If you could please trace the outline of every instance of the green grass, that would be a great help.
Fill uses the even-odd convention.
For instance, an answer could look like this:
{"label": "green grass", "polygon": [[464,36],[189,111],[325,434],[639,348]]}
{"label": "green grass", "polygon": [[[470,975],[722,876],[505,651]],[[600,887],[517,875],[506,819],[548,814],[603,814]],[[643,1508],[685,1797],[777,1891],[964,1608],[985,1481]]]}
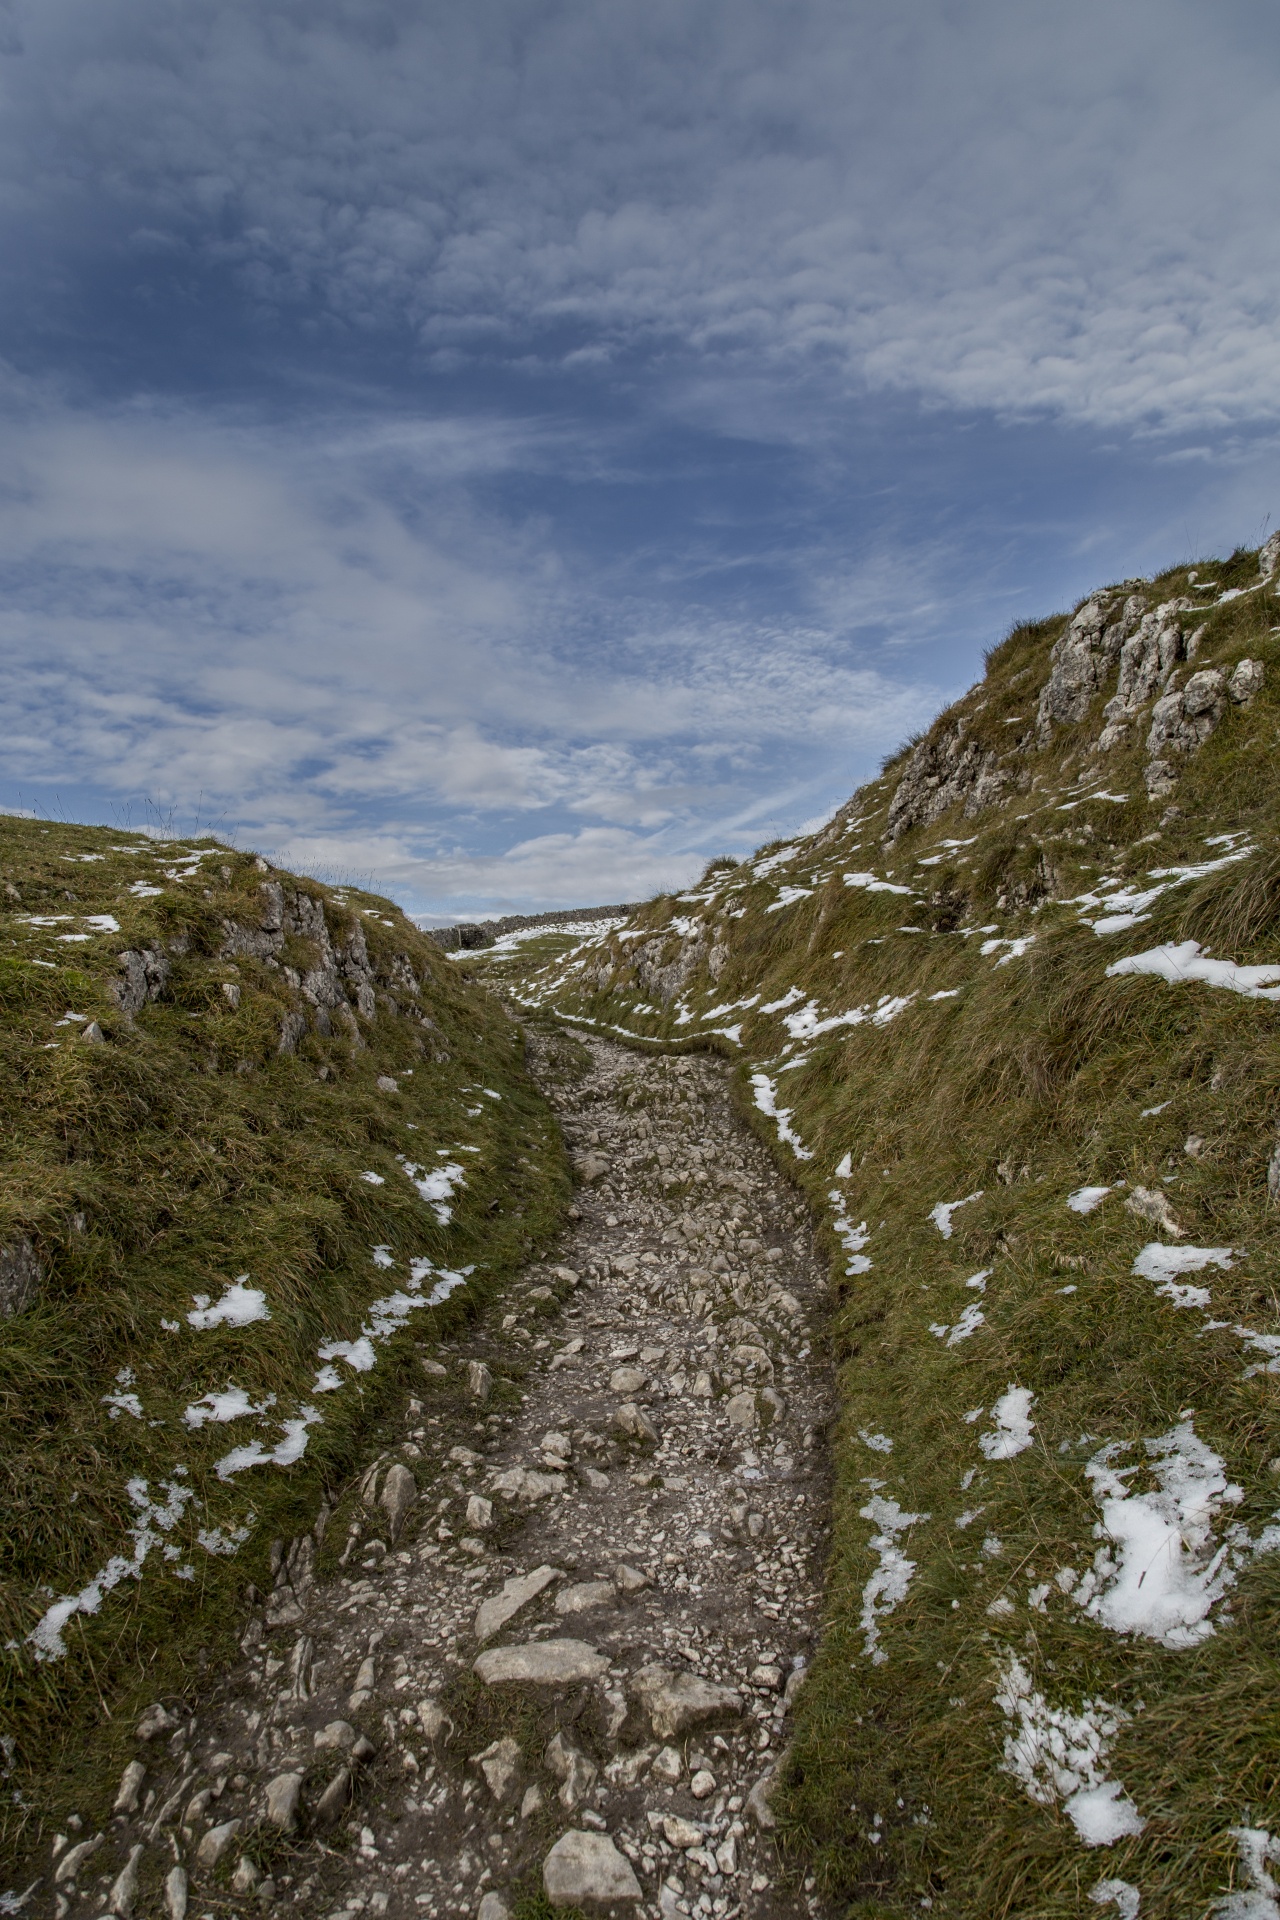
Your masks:
{"label": "green grass", "polygon": [[[35,1297],[0,1325],[0,1720],[14,1747],[3,1846],[15,1853],[30,1843],[29,1823],[90,1791],[143,1703],[192,1690],[233,1643],[249,1583],[269,1587],[268,1546],[312,1524],[322,1503],[335,1504],[406,1393],[418,1354],[486,1301],[555,1232],[570,1190],[558,1130],[526,1072],[521,1031],[387,900],[273,873],[215,842],[157,843],[136,834],[0,820],[0,1117],[6,1145],[0,1196],[0,1246],[32,1246],[42,1274]],[[290,935],[277,956],[226,955],[226,922],[259,925],[264,882],[320,905],[335,946],[363,927],[374,1002],[323,1031],[296,982],[322,958],[316,942]],[[168,1565],[155,1545],[138,1580],[126,1578],[65,1628],[66,1657],[40,1660],[28,1637],[54,1598],[76,1594],[122,1551],[139,1514],[129,1483],[162,1502],[166,1485],[192,1490],[180,1520],[163,1536],[181,1555]],[[336,1359],[342,1390],[314,1393],[320,1344],[358,1338],[370,1303],[407,1284],[409,1258],[473,1274],[443,1306],[413,1313],[362,1374]],[[323,1413],[297,1463],[220,1479],[215,1465],[231,1448],[259,1438],[269,1447],[305,1403]],[[160,997],[127,1018],[113,995],[123,949],[166,952],[171,970]],[[271,1317],[246,1326],[191,1327],[195,1296],[218,1300],[240,1274],[265,1294]],[[467,1172],[444,1226],[405,1176],[398,1155],[429,1168],[455,1159]],[[183,1410],[234,1383],[262,1416],[191,1429]],[[195,1536],[206,1529],[245,1533],[234,1555],[205,1551]],[[306,1028],[293,1053],[278,1051],[285,1017],[302,1012]],[[104,1040],[86,1044],[68,1011],[98,1021]],[[109,1393],[136,1393],[143,1417],[103,1404]],[[120,931],[96,930],[88,916],[107,915]]]}
{"label": "green grass", "polygon": [[[1234,1826],[1280,1824],[1280,1554],[1256,1557],[1213,1613],[1214,1635],[1186,1651],[1106,1631],[1052,1585],[1056,1571],[1092,1565],[1100,1513],[1083,1468],[1106,1442],[1129,1443],[1135,1491],[1150,1486],[1141,1443],[1190,1417],[1243,1495],[1220,1519],[1258,1534],[1280,1509],[1280,1414],[1273,1375],[1242,1377],[1254,1354],[1229,1327],[1280,1332],[1280,1218],[1265,1185],[1280,1118],[1280,1013],[1272,1003],[1149,977],[1107,978],[1108,962],[1163,942],[1195,938],[1220,959],[1280,963],[1280,813],[1275,780],[1280,694],[1274,593],[1206,609],[1196,667],[1262,659],[1267,683],[1252,708],[1229,709],[1168,800],[1147,801],[1140,728],[1130,749],[1089,762],[1114,675],[1081,725],[1058,730],[1048,751],[1014,750],[1007,798],[968,822],[958,810],[884,851],[880,843],[904,756],[766,877],[748,863],[707,873],[694,901],[654,900],[632,922],[680,954],[679,915],[723,932],[729,959],[713,982],[702,959],[681,996],[694,1021],[641,994],[630,960],[642,943],[608,938],[571,973],[550,954],[505,964],[509,986],[543,1008],[668,1044],[718,1046],[740,1061],[742,1109],[806,1192],[830,1239],[832,1281],[829,1341],[840,1384],[834,1528],[822,1648],[800,1702],[782,1793],[783,1842],[853,1914],[921,1912],[1037,1920],[1096,1913],[1089,1889],[1110,1875],[1140,1886],[1144,1920],[1202,1914],[1239,1879]],[[1015,1654],[1055,1709],[1100,1698],[1129,1713],[1106,1762],[1147,1821],[1141,1836],[1086,1850],[1060,1805],[1037,1806],[1001,1764],[1010,1723],[996,1706],[997,1665]],[[1184,1276],[1210,1284],[1216,1332],[1131,1271],[1139,1248],[1164,1235],[1123,1208],[1124,1188],[1084,1217],[1064,1205],[1074,1187],[1163,1187],[1190,1244],[1241,1249],[1231,1270]],[[981,744],[1005,752],[1031,725],[1063,616],[1017,628],[988,655],[987,679],[956,706]],[[1169,889],[1132,930],[1098,939],[1068,902],[1106,874],[1142,885],[1149,870],[1221,856],[1209,836],[1245,833],[1257,851],[1239,864]],[[859,1612],[874,1567],[868,1479],[919,1519],[899,1536],[916,1569],[902,1601],[880,1624],[883,1666],[866,1658]],[[890,1023],[839,1027],[790,1047],[779,1015],[759,1011],[794,988],[824,1016],[914,994]],[[977,1449],[995,1401],[1014,1383],[1034,1392],[1034,1444],[1014,1458],[987,1462]],[[747,1076],[765,1065],[812,1159],[798,1161],[753,1104]],[[831,1194],[869,1231],[870,1272],[847,1274]],[[930,1331],[979,1301],[986,1324],[953,1349]],[[1199,565],[1220,586],[1253,584],[1255,556]],[[1076,798],[1071,783],[1092,763],[1124,803]],[[992,923],[999,938],[1035,937],[1008,965],[979,950]],[[942,1239],[928,1209],[982,1189]],[[888,876],[915,896],[845,886],[856,869]],[[1184,567],[1151,584],[1149,604],[1189,591]],[[868,1450],[859,1433],[892,1436],[892,1454]],[[755,996],[755,1005],[702,1020],[706,1010]],[[780,884],[811,890],[773,912]],[[962,1284],[981,1267],[991,1269],[982,1295]],[[740,1046],[709,1029],[740,1022]],[[601,964],[615,968],[607,990],[593,987]],[[1027,1596],[1048,1581],[1043,1612]]]}

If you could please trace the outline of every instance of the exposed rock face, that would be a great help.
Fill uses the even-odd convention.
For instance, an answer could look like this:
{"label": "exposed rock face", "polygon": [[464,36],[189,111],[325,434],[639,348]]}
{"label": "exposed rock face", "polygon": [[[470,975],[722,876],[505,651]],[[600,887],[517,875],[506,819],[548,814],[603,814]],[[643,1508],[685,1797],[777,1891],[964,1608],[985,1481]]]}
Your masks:
{"label": "exposed rock face", "polygon": [[122,1012],[130,1016],[134,1015],[149,1001],[157,1001],[167,984],[171,969],[169,959],[157,949],[123,951],[117,958],[123,978],[112,986],[111,991]]}
{"label": "exposed rock face", "polygon": [[962,718],[940,735],[927,737],[913,750],[890,806],[885,844],[889,847],[913,827],[929,824],[960,802],[967,819],[1000,798],[1013,777],[1000,764],[1001,757],[969,736],[966,719]]}
{"label": "exposed rock face", "polygon": [[1263,579],[1269,579],[1280,567],[1280,531],[1273,533],[1261,549],[1259,555],[1259,571]]}
{"label": "exposed rock face", "polygon": [[543,1875],[546,1897],[554,1907],[609,1906],[619,1902],[637,1903],[644,1897],[632,1867],[607,1835],[570,1830],[557,1841],[544,1862]]}
{"label": "exposed rock face", "polygon": [[1211,668],[1194,673],[1182,690],[1173,689],[1156,702],[1147,741],[1149,759],[1144,775],[1149,794],[1155,799],[1172,791],[1176,777],[1171,761],[1188,756],[1201,746],[1218,725],[1227,704],[1225,677],[1219,669]]}
{"label": "exposed rock face", "polygon": [[24,1236],[18,1236],[0,1248],[0,1319],[8,1319],[33,1304],[38,1296],[42,1280],[42,1270],[32,1242]]}
{"label": "exposed rock face", "polygon": [[550,1686],[570,1685],[599,1678],[608,1670],[609,1660],[586,1643],[575,1639],[566,1638],[492,1649],[479,1655],[474,1663],[474,1670],[486,1685],[520,1682]]}
{"label": "exposed rock face", "polygon": [[1093,597],[1080,608],[1050,653],[1051,672],[1040,694],[1037,717],[1037,742],[1042,748],[1048,744],[1055,726],[1078,723],[1083,720],[1133,627],[1142,617],[1146,603],[1139,595],[1131,595],[1119,606],[1116,601]]}
{"label": "exposed rock face", "polygon": [[[271,879],[260,884],[261,916],[256,927],[232,920],[224,921],[221,957],[230,959],[242,953],[268,962],[277,961],[287,939],[308,941],[315,951],[315,963],[302,972],[286,968],[286,974],[317,1011],[346,1013],[352,1000],[362,1018],[371,1019],[376,1011],[375,978],[362,927],[356,919],[335,945],[321,899]],[[421,989],[406,955],[395,956],[388,976],[404,992],[415,998]]]}
{"label": "exposed rock face", "polygon": [[1137,629],[1122,643],[1117,690],[1104,709],[1104,728],[1097,744],[1099,751],[1107,752],[1128,742],[1133,719],[1166,685],[1179,662],[1194,657],[1198,632],[1185,641],[1179,616],[1193,604],[1182,600],[1167,602],[1144,615]]}
{"label": "exposed rock face", "polygon": [[653,1732],[660,1740],[677,1739],[692,1729],[739,1716],[742,1711],[742,1701],[736,1690],[687,1673],[676,1672],[656,1664],[641,1669],[633,1678],[632,1689],[649,1718]]}
{"label": "exposed rock face", "polygon": [[698,968],[706,955],[705,935],[700,931],[690,939],[677,939],[675,950],[671,951],[673,935],[668,932],[642,944],[635,953],[632,963],[638,985],[646,996],[666,1002],[674,1000]]}

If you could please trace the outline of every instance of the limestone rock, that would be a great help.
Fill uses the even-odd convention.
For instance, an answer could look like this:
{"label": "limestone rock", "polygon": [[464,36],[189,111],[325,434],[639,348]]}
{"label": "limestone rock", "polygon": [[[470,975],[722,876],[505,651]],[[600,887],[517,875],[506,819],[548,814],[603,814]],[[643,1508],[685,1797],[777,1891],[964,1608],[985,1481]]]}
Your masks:
{"label": "limestone rock", "polygon": [[173,1731],[178,1726],[178,1718],[160,1703],[155,1703],[144,1711],[135,1729],[136,1739],[145,1742],[150,1741],[161,1734]]}
{"label": "limestone rock", "polygon": [[480,1770],[495,1801],[500,1802],[506,1799],[515,1785],[521,1767],[521,1752],[518,1742],[509,1735],[495,1741],[482,1752],[472,1756],[469,1763]]}
{"label": "limestone rock", "polygon": [[770,1768],[760,1778],[751,1789],[746,1801],[746,1809],[762,1831],[770,1831],[777,1827],[777,1819],[770,1804],[769,1796],[773,1783],[773,1772]]}
{"label": "limestone rock", "polygon": [[701,1845],[704,1837],[702,1830],[693,1823],[679,1816],[668,1815],[663,1817],[661,1824],[664,1837],[670,1845],[681,1850],[686,1850]]}
{"label": "limestone rock", "polygon": [[185,1920],[188,1902],[188,1875],[182,1866],[174,1866],[170,1871],[165,1882],[165,1900],[169,1920]]}
{"label": "limestone rock", "polygon": [[476,1637],[482,1645],[505,1626],[520,1610],[562,1576],[559,1570],[544,1564],[528,1573],[506,1579],[500,1592],[483,1602],[477,1612],[475,1623]]}
{"label": "limestone rock", "polygon": [[563,1474],[543,1473],[517,1466],[496,1474],[490,1484],[494,1492],[512,1499],[522,1500],[531,1504],[564,1491],[565,1483]]}
{"label": "limestone rock", "polygon": [[483,1895],[476,1912],[476,1920],[511,1920],[511,1911],[507,1903],[500,1894],[491,1890]]}
{"label": "limestone rock", "polygon": [[1248,706],[1261,689],[1266,675],[1261,662],[1248,658],[1243,658],[1237,664],[1227,682],[1227,694],[1234,704]]}
{"label": "limestone rock", "polygon": [[488,1402],[492,1389],[492,1374],[490,1369],[485,1363],[472,1359],[467,1366],[467,1380],[470,1396],[480,1402]]}
{"label": "limestone rock", "polygon": [[1259,557],[1259,574],[1264,580],[1270,578],[1280,566],[1280,531],[1272,534],[1260,550]]}
{"label": "limestone rock", "polygon": [[628,1364],[612,1370],[609,1381],[609,1391],[630,1396],[642,1391],[648,1378],[642,1369]]}
{"label": "limestone rock", "polygon": [[589,1153],[573,1157],[573,1166],[580,1180],[585,1184],[591,1184],[603,1177],[609,1171],[609,1161],[599,1154]]}
{"label": "limestone rock", "polygon": [[598,1679],[608,1671],[609,1659],[586,1643],[572,1638],[556,1638],[538,1642],[490,1649],[480,1654],[473,1664],[474,1670],[486,1685],[520,1682],[548,1686],[562,1686]]}
{"label": "limestone rock", "polygon": [[481,1495],[473,1493],[469,1496],[466,1511],[466,1520],[469,1527],[478,1532],[489,1530],[493,1525],[493,1506],[490,1500]]}
{"label": "limestone rock", "polygon": [[747,1431],[753,1430],[757,1423],[757,1405],[755,1391],[747,1390],[733,1395],[725,1404],[725,1414],[729,1424]]}
{"label": "limestone rock", "polygon": [[417,1486],[412,1472],[398,1461],[389,1468],[379,1498],[379,1503],[387,1514],[390,1522],[392,1539],[397,1539],[406,1515],[417,1499]]}
{"label": "limestone rock", "polygon": [[1158,797],[1172,790],[1174,775],[1169,763],[1170,759],[1184,758],[1197,750],[1216,728],[1226,707],[1225,677],[1218,668],[1208,668],[1192,674],[1184,689],[1174,689],[1156,701],[1146,745],[1150,757],[1145,776],[1149,795]]}
{"label": "limestone rock", "polygon": [[342,1815],[350,1797],[352,1778],[351,1770],[344,1766],[337,1771],[326,1787],[315,1806],[314,1820],[316,1825],[323,1829],[333,1825]]}
{"label": "limestone rock", "polygon": [[601,1907],[625,1902],[638,1903],[644,1896],[630,1863],[607,1835],[570,1829],[556,1842],[543,1863],[543,1883],[547,1899],[555,1907]]}
{"label": "limestone rock", "polygon": [[353,1748],[358,1737],[356,1729],[346,1720],[338,1719],[328,1723],[325,1727],[316,1731],[313,1736],[313,1743],[316,1751],[348,1751]]}
{"label": "limestone rock", "polygon": [[121,1920],[129,1920],[138,1895],[139,1863],[144,1850],[143,1844],[136,1844],[130,1851],[125,1864],[111,1886],[107,1901],[107,1911]]}
{"label": "limestone rock", "polygon": [[562,1731],[558,1730],[545,1750],[544,1761],[549,1771],[562,1782],[558,1796],[561,1805],[568,1811],[573,1811],[590,1793],[598,1774],[597,1766],[585,1753],[566,1739]]}
{"label": "limestone rock", "polygon": [[913,827],[929,824],[953,806],[962,802],[964,815],[968,819],[1000,797],[1011,778],[1001,767],[995,749],[984,749],[968,734],[968,722],[963,716],[940,733],[930,733],[912,752],[890,805],[885,843],[889,847]]}
{"label": "limestone rock", "polygon": [[10,1318],[33,1304],[39,1295],[43,1278],[41,1266],[33,1244],[27,1236],[19,1235],[0,1248],[0,1319]]}
{"label": "limestone rock", "polygon": [[69,1848],[59,1858],[54,1871],[54,1882],[57,1887],[73,1883],[80,1869],[103,1843],[104,1835],[100,1833]]}
{"label": "limestone rock", "polygon": [[121,1777],[112,1811],[118,1814],[130,1814],[136,1811],[139,1804],[141,1788],[146,1775],[146,1766],[140,1761],[134,1760],[127,1765]]}
{"label": "limestone rock", "polygon": [[652,1762],[651,1771],[652,1775],[663,1783],[670,1785],[678,1784],[683,1775],[684,1769],[683,1760],[679,1749],[667,1744],[658,1753]]}
{"label": "limestone rock", "polygon": [[649,1718],[654,1735],[663,1740],[677,1739],[694,1728],[738,1717],[742,1711],[742,1701],[736,1690],[691,1674],[672,1671],[659,1664],[651,1664],[638,1671],[632,1678],[631,1688]]}
{"label": "limestone rock", "polygon": [[265,1819],[284,1833],[292,1833],[296,1825],[304,1775],[299,1771],[288,1771],[278,1775],[269,1782],[265,1791]]}
{"label": "limestone rock", "polygon": [[232,1876],[231,1886],[233,1892],[242,1895],[252,1893],[262,1882],[264,1876],[259,1868],[248,1856],[242,1855]]}
{"label": "limestone rock", "polygon": [[619,1593],[627,1595],[636,1593],[647,1587],[650,1583],[648,1576],[641,1571],[625,1563],[620,1563],[614,1568],[613,1579]]}
{"label": "limestone rock", "polygon": [[557,1595],[554,1603],[556,1612],[565,1615],[579,1614],[616,1603],[618,1591],[612,1581],[591,1581],[577,1583],[563,1588]]}
{"label": "limestone rock", "polygon": [[124,951],[117,956],[117,963],[123,977],[118,981],[111,983],[110,992],[123,1013],[131,1017],[149,1002],[159,998],[169,980],[171,968],[169,959],[156,948]]}
{"label": "limestone rock", "polygon": [[1133,1188],[1123,1203],[1126,1210],[1150,1222],[1175,1239],[1183,1237],[1184,1231],[1173,1214],[1167,1195],[1159,1190],[1153,1190],[1138,1186]]}
{"label": "limestone rock", "polygon": [[196,1864],[208,1869],[216,1867],[239,1835],[243,1822],[235,1818],[209,1829],[203,1836],[196,1850]]}
{"label": "limestone rock", "polygon": [[614,1413],[612,1423],[615,1430],[627,1437],[655,1444],[659,1443],[660,1433],[648,1415],[635,1402],[624,1402]]}

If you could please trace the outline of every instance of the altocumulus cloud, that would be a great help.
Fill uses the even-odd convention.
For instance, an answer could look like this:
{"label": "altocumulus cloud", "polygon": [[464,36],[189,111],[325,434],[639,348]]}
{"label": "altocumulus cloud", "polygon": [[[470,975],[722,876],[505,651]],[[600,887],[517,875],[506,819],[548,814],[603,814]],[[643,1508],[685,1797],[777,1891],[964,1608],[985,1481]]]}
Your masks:
{"label": "altocumulus cloud", "polygon": [[[1040,611],[1211,518],[1214,532],[1255,495],[1280,412],[1280,230],[1272,213],[1280,134],[1273,96],[1280,18],[1259,0],[1145,0],[1033,10],[1009,0],[847,5],[844,0],[477,0],[465,7],[403,1],[13,0],[0,33],[0,313],[10,370],[3,393],[4,773],[10,787],[99,812],[132,796],[220,811],[248,837],[320,864],[371,869],[416,907],[612,898],[687,878],[701,857],[812,815],[936,707],[1011,612]],[[1070,558],[1054,571],[1038,558],[1049,538]]]}

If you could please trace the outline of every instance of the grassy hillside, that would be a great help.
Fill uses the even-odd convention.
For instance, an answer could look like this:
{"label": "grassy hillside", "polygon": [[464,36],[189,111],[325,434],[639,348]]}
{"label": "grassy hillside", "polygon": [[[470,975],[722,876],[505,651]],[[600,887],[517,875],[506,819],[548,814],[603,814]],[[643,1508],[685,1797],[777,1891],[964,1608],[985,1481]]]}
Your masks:
{"label": "grassy hillside", "polygon": [[0,819],[0,1118],[5,1144],[0,1203],[0,1713],[11,1774],[6,1837],[94,1764],[96,1731],[162,1693],[182,1692],[234,1635],[247,1584],[268,1588],[270,1540],[299,1533],[338,1492],[392,1400],[404,1391],[413,1358],[552,1233],[568,1191],[558,1135],[525,1073],[519,1030],[386,900],[296,878],[213,842],[157,842],[134,834]]}
{"label": "grassy hillside", "polygon": [[1073,613],[1018,628],[989,654],[986,677],[815,835],[712,868],[690,892],[654,902],[607,936],[497,960],[523,998],[599,1028],[723,1049],[741,1062],[743,1098],[826,1224],[831,1252],[831,1340],[842,1378],[836,1525],[823,1650],[804,1692],[781,1800],[786,1834],[857,1913],[1062,1916],[1109,1910],[1154,1917],[1206,1915],[1233,1888],[1256,1897],[1221,1912],[1272,1914],[1266,1863],[1280,1786],[1280,1210],[1280,808],[1276,776],[1280,718],[1280,542],[1102,591]]}

